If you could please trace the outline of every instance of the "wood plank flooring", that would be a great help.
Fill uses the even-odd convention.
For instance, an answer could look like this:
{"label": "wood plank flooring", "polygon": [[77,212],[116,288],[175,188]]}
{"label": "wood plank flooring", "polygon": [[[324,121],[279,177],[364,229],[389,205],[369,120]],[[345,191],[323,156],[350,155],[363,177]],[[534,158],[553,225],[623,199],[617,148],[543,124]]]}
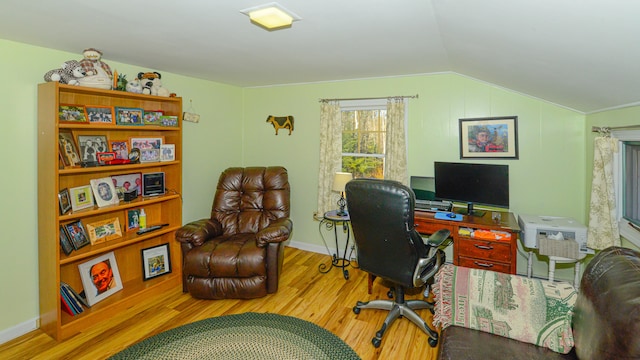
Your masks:
{"label": "wood plank flooring", "polygon": [[[428,337],[407,319],[400,318],[387,330],[380,348],[375,349],[370,341],[386,316],[387,311],[363,309],[358,316],[353,313],[352,308],[358,300],[386,299],[387,288],[377,279],[371,295],[367,294],[367,275],[362,271],[349,267],[350,279],[345,281],[339,268],[335,268],[326,274],[319,273],[318,266],[323,263],[329,264],[329,256],[287,247],[285,251],[285,262],[278,292],[259,299],[249,300],[197,300],[181,292],[181,286],[166,293],[166,297],[150,299],[125,310],[115,318],[98,324],[67,340],[59,343],[39,330],[34,331],[0,346],[0,359],[103,359],[145,338],[175,327],[210,317],[248,312],[266,312],[292,316],[312,322],[332,332],[341,338],[355,350],[363,360],[374,359],[436,359],[437,349],[428,345]],[[432,316],[428,310],[419,310],[419,314],[431,325]],[[421,292],[407,296],[407,300],[422,298]]]}

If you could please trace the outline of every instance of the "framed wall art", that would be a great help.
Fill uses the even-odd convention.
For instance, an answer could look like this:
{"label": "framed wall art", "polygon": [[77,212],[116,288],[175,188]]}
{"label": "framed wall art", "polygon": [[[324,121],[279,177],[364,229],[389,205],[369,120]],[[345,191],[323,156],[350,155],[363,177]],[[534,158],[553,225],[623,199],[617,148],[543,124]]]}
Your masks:
{"label": "framed wall art", "polygon": [[169,248],[169,244],[164,244],[154,247],[148,248],[141,250],[143,270],[143,278],[145,281],[159,276],[171,273],[171,268]]}
{"label": "framed wall art", "polygon": [[88,208],[92,208],[94,205],[94,201],[92,191],[90,185],[86,185],[82,186],[76,187],[69,189],[72,208],[73,212],[80,210]]}
{"label": "framed wall art", "polygon": [[509,159],[518,159],[517,116],[508,116],[506,117],[497,117],[477,118],[459,119],[460,151],[460,159],[484,158]]}
{"label": "framed wall art", "polygon": [[85,110],[88,121],[92,124],[115,124],[114,114],[113,107],[109,106],[91,105],[86,105]]}
{"label": "framed wall art", "polygon": [[110,252],[78,265],[79,271],[88,305],[92,306],[98,302],[103,300],[117,292],[123,289],[123,285],[120,276],[114,252]]}
{"label": "framed wall art", "polygon": [[119,203],[119,199],[112,179],[108,177],[97,179],[91,179],[90,182],[92,190],[95,195],[95,199],[98,207],[102,207],[111,205],[115,205]]}
{"label": "framed wall art", "polygon": [[119,218],[115,217],[113,218],[86,224],[86,226],[88,235],[92,245],[116,239],[122,237],[122,232],[120,224]]}
{"label": "framed wall art", "polygon": [[58,112],[58,120],[61,122],[87,123],[87,119],[84,106],[80,105],[76,105],[60,104]]}
{"label": "framed wall art", "polygon": [[83,247],[90,244],[90,241],[85,230],[85,229],[80,220],[72,222],[63,225],[64,230],[74,249],[78,250]]}
{"label": "framed wall art", "polygon": [[143,125],[143,109],[138,108],[115,107],[116,125]]}

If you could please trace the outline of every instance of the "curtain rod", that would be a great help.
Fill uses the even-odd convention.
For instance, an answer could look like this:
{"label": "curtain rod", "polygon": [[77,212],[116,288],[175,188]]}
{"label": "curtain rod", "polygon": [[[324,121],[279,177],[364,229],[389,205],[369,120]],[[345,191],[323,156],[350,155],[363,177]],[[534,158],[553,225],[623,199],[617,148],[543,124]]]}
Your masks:
{"label": "curtain rod", "polygon": [[628,126],[608,127],[604,126],[606,127],[593,126],[592,128],[592,132],[606,133],[610,133],[612,129],[613,130],[636,129],[640,129],[640,125],[630,125]]}
{"label": "curtain rod", "polygon": [[319,102],[340,101],[361,100],[368,100],[389,99],[401,99],[408,98],[412,99],[420,97],[417,93],[416,95],[402,96],[396,96],[378,97],[374,97],[352,98],[345,98],[323,99],[319,99]]}

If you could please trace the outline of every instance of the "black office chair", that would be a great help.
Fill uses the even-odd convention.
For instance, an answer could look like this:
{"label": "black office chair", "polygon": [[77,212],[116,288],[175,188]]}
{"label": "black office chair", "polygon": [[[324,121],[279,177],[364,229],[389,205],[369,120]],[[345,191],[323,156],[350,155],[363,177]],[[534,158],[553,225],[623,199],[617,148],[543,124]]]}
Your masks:
{"label": "black office chair", "polygon": [[449,230],[439,230],[428,238],[425,243],[414,227],[414,214],[415,196],[411,189],[396,181],[373,179],[356,179],[347,183],[345,191],[357,252],[358,268],[394,284],[389,294],[394,300],[374,300],[367,302],[358,301],[353,310],[358,315],[361,309],[373,308],[390,311],[381,328],[376,333],[371,343],[376,347],[380,346],[382,337],[391,324],[399,317],[405,317],[414,323],[429,336],[429,344],[433,347],[437,346],[438,336],[414,310],[429,309],[433,312],[433,303],[423,300],[404,300],[406,288],[419,288],[431,282],[433,277],[446,258],[442,247],[448,245]]}

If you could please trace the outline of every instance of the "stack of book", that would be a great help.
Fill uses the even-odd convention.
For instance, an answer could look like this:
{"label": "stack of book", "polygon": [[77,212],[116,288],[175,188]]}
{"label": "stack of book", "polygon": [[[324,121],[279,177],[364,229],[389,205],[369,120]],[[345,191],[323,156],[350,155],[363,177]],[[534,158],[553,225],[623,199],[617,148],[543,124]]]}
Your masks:
{"label": "stack of book", "polygon": [[85,307],[89,307],[85,297],[75,291],[71,286],[66,283],[61,281],[60,284],[60,292],[61,304],[63,311],[64,311],[73,316],[74,316],[83,312]]}

